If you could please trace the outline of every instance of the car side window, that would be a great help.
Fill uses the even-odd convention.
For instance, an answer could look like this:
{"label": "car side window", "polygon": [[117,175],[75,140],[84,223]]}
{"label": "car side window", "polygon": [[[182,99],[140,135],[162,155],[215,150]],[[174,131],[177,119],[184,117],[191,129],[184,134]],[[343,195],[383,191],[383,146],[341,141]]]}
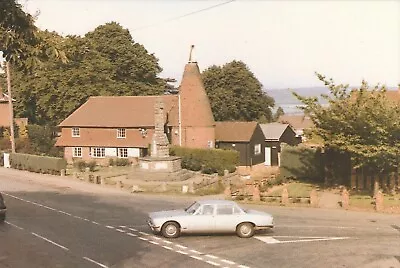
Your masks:
{"label": "car side window", "polygon": [[201,215],[213,215],[214,209],[215,208],[211,205],[203,205]]}
{"label": "car side window", "polygon": [[241,214],[242,212],[242,210],[236,206],[234,206],[233,209],[233,214]]}
{"label": "car side window", "polygon": [[229,215],[233,214],[233,206],[231,205],[218,205],[217,208],[217,215]]}

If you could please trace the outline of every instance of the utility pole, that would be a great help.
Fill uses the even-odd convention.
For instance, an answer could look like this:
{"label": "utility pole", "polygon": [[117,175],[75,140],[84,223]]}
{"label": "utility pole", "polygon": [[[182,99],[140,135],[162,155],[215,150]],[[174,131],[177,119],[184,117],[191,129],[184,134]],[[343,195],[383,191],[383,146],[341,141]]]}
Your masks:
{"label": "utility pole", "polygon": [[8,61],[6,61],[6,66],[7,86],[8,98],[9,108],[9,112],[10,132],[10,137],[11,147],[12,153],[15,153],[14,125],[13,107],[11,91],[11,82],[10,69],[10,65]]}

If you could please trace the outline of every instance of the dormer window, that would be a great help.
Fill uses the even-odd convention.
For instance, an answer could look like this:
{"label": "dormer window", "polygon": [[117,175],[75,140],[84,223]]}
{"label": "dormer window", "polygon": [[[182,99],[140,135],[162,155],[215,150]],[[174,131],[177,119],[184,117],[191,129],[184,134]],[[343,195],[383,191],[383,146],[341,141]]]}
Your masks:
{"label": "dormer window", "polygon": [[126,129],[124,128],[118,128],[117,131],[117,138],[126,138]]}
{"label": "dormer window", "polygon": [[72,137],[80,137],[80,128],[78,127],[73,127],[72,130]]}

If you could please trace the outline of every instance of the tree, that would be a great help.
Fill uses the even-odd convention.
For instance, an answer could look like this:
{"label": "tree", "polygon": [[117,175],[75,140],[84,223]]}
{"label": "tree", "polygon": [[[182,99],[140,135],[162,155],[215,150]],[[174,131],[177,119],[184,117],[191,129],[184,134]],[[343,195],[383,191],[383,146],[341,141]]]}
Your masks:
{"label": "tree", "polygon": [[166,80],[157,77],[160,71],[157,58],[147,52],[141,45],[134,42],[128,31],[116,23],[108,23],[97,28],[83,37],[75,36],[63,37],[54,32],[45,31],[40,33],[48,39],[60,40],[62,50],[68,54],[68,62],[64,64],[52,59],[44,62],[40,68],[34,68],[31,77],[26,77],[23,72],[15,72],[15,79],[18,83],[15,92],[17,116],[28,117],[30,122],[41,125],[57,125],[82,104],[91,96],[155,95],[162,94],[166,87]]}
{"label": "tree", "polygon": [[274,105],[274,100],[265,93],[262,89],[262,85],[246,65],[246,64],[240,61],[233,61],[220,67],[214,65],[205,70],[202,74],[203,81],[207,94],[209,98],[214,117],[216,121],[234,120],[249,121],[258,120],[264,118],[269,122],[273,119],[271,109]]}
{"label": "tree", "polygon": [[282,107],[278,107],[278,108],[273,117],[274,122],[275,121],[278,121],[279,117],[285,114],[285,113]]}
{"label": "tree", "polygon": [[391,171],[398,166],[400,158],[400,105],[387,98],[386,93],[386,88],[377,86],[371,90],[367,82],[363,81],[359,89],[350,90],[348,85],[339,84],[337,86],[332,79],[326,79],[326,77],[317,73],[318,78],[330,89],[330,95],[320,95],[329,102],[329,106],[322,106],[315,97],[306,98],[293,93],[305,106],[301,108],[312,120],[315,126],[313,132],[324,140],[326,149],[332,149],[337,151],[351,154],[353,167],[365,167],[374,172],[386,172]]}

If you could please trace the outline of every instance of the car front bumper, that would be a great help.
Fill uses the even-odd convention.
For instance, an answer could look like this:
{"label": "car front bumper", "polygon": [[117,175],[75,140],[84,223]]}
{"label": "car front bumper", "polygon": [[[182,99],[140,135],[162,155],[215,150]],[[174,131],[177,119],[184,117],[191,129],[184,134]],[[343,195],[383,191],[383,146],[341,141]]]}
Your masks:
{"label": "car front bumper", "polygon": [[148,226],[150,227],[153,232],[159,232],[161,231],[161,227],[159,226],[154,225],[153,221],[150,219],[148,219],[147,222]]}

